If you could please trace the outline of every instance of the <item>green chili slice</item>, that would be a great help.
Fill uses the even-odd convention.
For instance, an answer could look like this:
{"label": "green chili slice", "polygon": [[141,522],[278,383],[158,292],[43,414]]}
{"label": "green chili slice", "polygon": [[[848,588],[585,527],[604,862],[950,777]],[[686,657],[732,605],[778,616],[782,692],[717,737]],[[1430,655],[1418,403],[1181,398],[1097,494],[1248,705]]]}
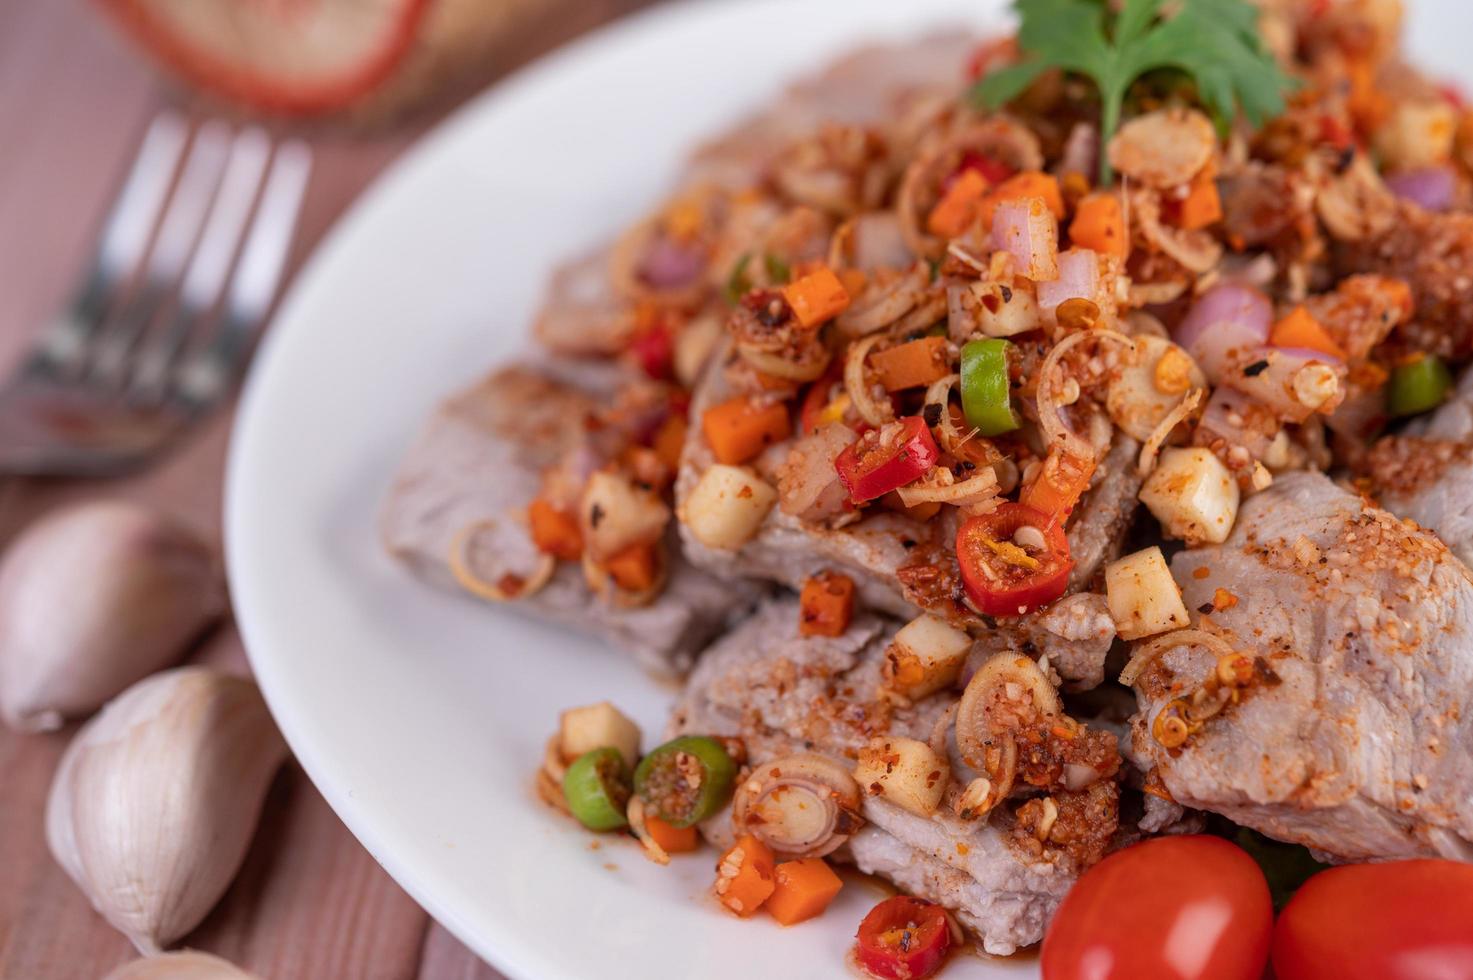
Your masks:
{"label": "green chili slice", "polygon": [[1414,360],[1396,367],[1392,373],[1388,389],[1387,402],[1390,413],[1396,417],[1419,414],[1435,408],[1443,402],[1453,384],[1451,373],[1445,363],[1437,355],[1425,354]]}
{"label": "green chili slice", "polygon": [[682,736],[656,748],[643,758],[635,770],[634,779],[635,790],[657,817],[676,828],[688,827],[716,813],[730,797],[737,766],[720,741],[706,736]]}
{"label": "green chili slice", "polygon": [[627,825],[626,810],[630,792],[627,769],[619,749],[604,747],[583,754],[567,767],[562,784],[565,800],[574,817],[587,828],[597,831],[615,830]]}
{"label": "green chili slice", "polygon": [[1008,340],[990,338],[967,342],[962,348],[960,380],[963,412],[968,425],[978,430],[982,436],[993,436],[1017,429],[1020,423],[1011,405],[1010,396],[1011,386],[1009,360],[1013,345]]}

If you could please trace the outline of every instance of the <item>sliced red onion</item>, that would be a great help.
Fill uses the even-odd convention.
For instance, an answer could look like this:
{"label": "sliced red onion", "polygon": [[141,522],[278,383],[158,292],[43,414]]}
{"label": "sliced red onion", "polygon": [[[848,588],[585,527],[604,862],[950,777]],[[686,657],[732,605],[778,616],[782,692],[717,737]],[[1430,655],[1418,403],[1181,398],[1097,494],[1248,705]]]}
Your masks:
{"label": "sliced red onion", "polygon": [[907,268],[915,261],[905,241],[899,220],[893,211],[867,212],[854,220],[852,244],[854,266],[867,272],[882,267]]}
{"label": "sliced red onion", "polygon": [[1435,212],[1444,212],[1452,207],[1456,191],[1456,180],[1452,167],[1441,165],[1408,170],[1385,178],[1386,186],[1399,197],[1417,204],[1427,210]]}
{"label": "sliced red onion", "polygon": [[1274,309],[1265,295],[1254,288],[1238,284],[1222,284],[1211,289],[1196,302],[1174,331],[1174,340],[1188,352],[1214,383],[1219,382],[1235,354],[1245,349],[1262,346],[1267,340]]}
{"label": "sliced red onion", "polygon": [[1037,297],[1039,307],[1046,310],[1054,309],[1064,301],[1075,298],[1094,300],[1098,292],[1099,278],[1099,258],[1097,253],[1088,249],[1076,248],[1060,253],[1058,259],[1059,276],[1056,280],[1037,283]]}
{"label": "sliced red onion", "polygon": [[992,228],[992,244],[995,249],[1008,252],[1016,261],[1019,274],[1036,282],[1058,279],[1057,223],[1042,198],[1023,198],[999,204],[994,214]]}
{"label": "sliced red onion", "polygon": [[1316,351],[1302,349],[1260,347],[1236,352],[1221,380],[1222,384],[1246,394],[1274,411],[1282,421],[1301,423],[1317,412],[1328,414],[1345,398],[1345,368],[1337,359]]}
{"label": "sliced red onion", "polygon": [[706,263],[706,256],[703,250],[685,245],[669,237],[661,235],[653,239],[640,267],[640,278],[654,289],[677,289],[691,284],[703,273]]}
{"label": "sliced red onion", "polygon": [[1075,123],[1065,142],[1060,162],[1057,170],[1060,175],[1075,173],[1091,178],[1095,175],[1098,164],[1099,146],[1098,130],[1092,123]]}

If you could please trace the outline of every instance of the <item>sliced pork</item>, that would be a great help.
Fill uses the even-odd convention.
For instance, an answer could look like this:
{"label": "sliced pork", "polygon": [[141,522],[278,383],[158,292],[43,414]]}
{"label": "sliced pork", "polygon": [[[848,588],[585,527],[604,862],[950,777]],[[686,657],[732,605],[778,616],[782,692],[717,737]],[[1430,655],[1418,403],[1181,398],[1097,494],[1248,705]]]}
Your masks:
{"label": "sliced pork", "polygon": [[1473,372],[1465,372],[1452,398],[1432,415],[1412,422],[1403,433],[1380,440],[1370,454],[1366,466],[1379,500],[1391,513],[1413,520],[1436,533],[1463,562],[1473,565]]}
{"label": "sliced pork", "polygon": [[1203,610],[1203,627],[1138,645],[1131,671],[1156,652],[1135,683],[1141,709],[1133,721],[1133,749],[1176,800],[1189,807],[1219,812],[1237,823],[1343,860],[1390,859],[1436,855],[1473,860],[1473,576],[1434,535],[1396,519],[1315,472],[1288,473],[1244,504],[1232,535],[1223,545],[1179,552],[1171,566],[1188,608]]}
{"label": "sliced pork", "polygon": [[[618,382],[618,370],[610,366],[561,361],[502,368],[447,400],[432,417],[400,467],[381,514],[381,532],[386,549],[424,579],[444,589],[463,590],[450,561],[466,528],[476,528],[475,549],[493,558],[506,574],[528,579],[544,559],[533,544],[523,514],[539,491],[545,469],[587,456],[586,467],[597,466],[584,424],[598,400],[607,398]],[[688,670],[697,651],[734,616],[750,604],[757,590],[739,583],[722,582],[688,565],[676,547],[668,547],[668,585],[647,605],[621,606],[616,599],[594,596],[577,563],[561,562],[541,590],[509,602],[507,606],[598,636],[632,653],[643,668],[674,677]]]}
{"label": "sliced pork", "polygon": [[[959,759],[943,805],[926,818],[872,793],[865,794],[861,807],[864,824],[832,856],[888,878],[910,892],[947,905],[990,953],[1005,954],[1041,939],[1052,912],[1084,865],[1097,858],[1113,837],[1117,819],[1114,737],[1078,728],[1077,742],[1114,760],[1094,764],[1105,772],[1088,781],[1081,763],[1042,758],[1048,751],[1024,749],[1020,772],[1067,767],[1080,781],[1080,792],[1004,799],[985,819],[962,819],[963,782],[973,775]],[[673,713],[671,731],[742,737],[753,768],[798,753],[816,753],[847,765],[877,736],[914,738],[935,745],[934,735],[948,731],[958,695],[948,688],[913,702],[883,694],[886,651],[895,626],[875,617],[861,614],[839,638],[799,637],[797,601],[772,601],[703,655]],[[731,820],[722,814],[702,829],[717,842],[731,835]]]}

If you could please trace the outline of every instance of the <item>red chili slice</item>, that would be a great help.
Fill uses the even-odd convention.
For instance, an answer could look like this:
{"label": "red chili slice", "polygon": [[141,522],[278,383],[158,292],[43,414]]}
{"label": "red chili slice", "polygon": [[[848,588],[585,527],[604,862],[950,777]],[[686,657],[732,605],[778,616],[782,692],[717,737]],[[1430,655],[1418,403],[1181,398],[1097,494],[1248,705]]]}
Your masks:
{"label": "red chili slice", "polygon": [[944,911],[939,905],[907,896],[896,896],[881,902],[865,916],[857,931],[857,960],[869,973],[884,980],[921,980],[934,974],[944,962],[952,943],[951,930]]}
{"label": "red chili slice", "polygon": [[924,420],[916,415],[889,423],[879,429],[867,432],[856,442],[845,448],[835,460],[835,468],[853,500],[860,503],[878,498],[889,492],[912,482],[930,471],[939,459],[939,450]]}
{"label": "red chili slice", "polygon": [[[1039,511],[1018,503],[1004,503],[991,513],[970,519],[959,529],[956,540],[956,552],[964,586],[974,605],[984,614],[996,616],[1013,616],[1025,614],[1061,596],[1066,589],[1073,564],[1069,556],[1069,545],[1063,527]],[[1014,536],[1023,527],[1036,528],[1044,543],[1043,550],[1018,544]]]}

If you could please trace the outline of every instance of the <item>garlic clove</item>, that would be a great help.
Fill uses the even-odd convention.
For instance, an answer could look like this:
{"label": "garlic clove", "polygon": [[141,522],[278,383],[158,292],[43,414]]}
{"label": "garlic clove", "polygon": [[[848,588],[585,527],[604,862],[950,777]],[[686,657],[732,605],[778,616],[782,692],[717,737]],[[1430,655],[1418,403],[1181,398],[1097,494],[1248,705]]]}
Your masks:
{"label": "garlic clove", "polygon": [[240,969],[222,958],[200,951],[182,951],[157,955],[131,961],[110,972],[103,980],[260,980],[255,975]]}
{"label": "garlic clove", "polygon": [[134,682],[180,658],[190,641],[225,610],[227,593],[215,551],[188,530],[137,504],[104,500],[72,507],[41,519],[22,532],[0,561],[0,718],[19,732],[59,729],[67,718],[87,715]]}
{"label": "garlic clove", "polygon": [[145,953],[156,953],[191,931],[219,900],[239,868],[255,830],[267,789],[287,752],[254,682],[205,667],[183,667],[157,674],[129,688],[79,731],[63,756],[51,786],[46,815],[47,840],[54,858],[88,897],[95,909]]}

